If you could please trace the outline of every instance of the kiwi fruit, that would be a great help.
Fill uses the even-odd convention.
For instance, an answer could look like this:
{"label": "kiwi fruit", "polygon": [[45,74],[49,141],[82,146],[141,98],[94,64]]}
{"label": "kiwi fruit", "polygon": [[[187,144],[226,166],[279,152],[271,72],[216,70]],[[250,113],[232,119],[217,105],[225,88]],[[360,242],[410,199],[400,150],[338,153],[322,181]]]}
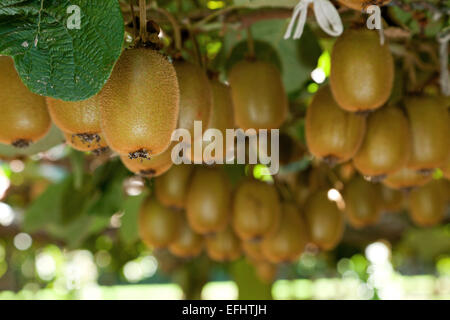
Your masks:
{"label": "kiwi fruit", "polygon": [[102,134],[75,134],[63,132],[66,142],[70,146],[76,150],[85,152],[89,152],[91,151],[95,153],[100,153],[109,148]]}
{"label": "kiwi fruit", "polygon": [[307,145],[310,152],[316,157],[330,164],[341,163],[349,160],[355,155],[362,143],[364,137],[366,126],[366,122],[365,117],[353,113],[347,112],[338,106],[334,99],[329,86],[325,85],[315,95],[309,107],[307,108],[305,129]]}
{"label": "kiwi fruit", "polygon": [[332,250],[342,239],[344,228],[344,216],[337,206],[336,202],[329,200],[327,193],[328,191],[320,190],[310,195],[306,203],[304,211],[304,216],[311,241],[316,245],[323,250]]}
{"label": "kiwi fruit", "polygon": [[399,212],[403,209],[405,197],[403,192],[392,188],[387,187],[383,185],[380,185],[380,193],[382,201],[382,206],[384,211],[393,213],[398,212]]}
{"label": "kiwi fruit", "polygon": [[179,234],[180,218],[180,213],[162,206],[155,198],[151,197],[146,199],[140,209],[138,225],[139,227],[139,235],[143,242],[150,248],[166,248],[176,240]]}
{"label": "kiwi fruit", "polygon": [[242,252],[240,241],[229,226],[227,228],[214,234],[210,235],[205,239],[206,249],[208,255],[211,260],[219,262],[225,262],[237,260],[241,256]]}
{"label": "kiwi fruit", "polygon": [[232,96],[235,109],[235,121],[237,125],[244,130],[251,129],[276,129],[280,127],[286,119],[288,112],[288,101],[287,97],[279,70],[273,65],[267,62],[252,60],[244,60],[235,64],[229,73],[229,80],[232,90]]}
{"label": "kiwi fruit", "polygon": [[169,247],[169,251],[174,255],[178,257],[185,258],[190,258],[197,257],[202,252],[204,245],[204,240],[202,236],[194,232],[190,227],[185,216],[183,214],[179,225],[178,235],[175,240],[171,243]]}
{"label": "kiwi fruit", "polygon": [[5,56],[0,56],[0,99],[1,103],[0,110],[0,143],[11,145],[18,148],[24,148],[44,137],[50,129],[51,125],[51,120],[46,105],[45,98],[30,92],[27,87],[23,84],[15,68],[12,58]]}
{"label": "kiwi fruit", "polygon": [[[207,128],[204,128],[204,132],[208,129],[216,129],[220,131],[223,137],[226,138],[226,129],[235,129],[234,120],[234,113],[233,102],[231,96],[231,88],[217,80],[214,79],[210,81],[212,92],[213,101],[211,111],[209,122]],[[202,153],[202,161],[208,162],[217,159],[225,162],[229,153],[233,150],[227,148],[226,142],[224,138],[222,150],[217,149],[211,153],[211,157],[205,157]],[[208,142],[203,141],[203,154],[212,142]],[[195,161],[194,150],[193,147],[189,153],[191,161]],[[218,150],[218,154],[214,153]]]}
{"label": "kiwi fruit", "polygon": [[271,184],[253,179],[246,179],[240,184],[235,192],[233,203],[233,208],[232,225],[238,237],[244,241],[257,241],[261,239],[271,232],[277,225],[279,219],[281,207],[279,197],[276,188]]}
{"label": "kiwi fruit", "polygon": [[449,180],[450,180],[450,156],[449,158],[445,164],[441,168],[442,171],[445,178]]}
{"label": "kiwi fruit", "polygon": [[448,158],[449,154],[449,147],[448,138],[450,135],[450,124],[448,112],[444,104],[442,104],[440,98],[423,96],[421,97],[413,97],[406,99],[405,104],[410,124],[412,141],[412,150],[410,159],[408,163],[408,168],[418,171],[429,172],[438,167],[442,166]]}
{"label": "kiwi fruit", "polygon": [[150,159],[144,158],[140,158],[130,157],[130,155],[121,155],[120,158],[125,167],[132,172],[150,178],[157,177],[167,172],[173,165],[173,163],[171,155],[173,146],[175,146],[177,142],[173,142],[169,148],[161,154],[154,156]]}
{"label": "kiwi fruit", "polygon": [[267,260],[261,249],[261,241],[243,241],[242,244],[242,249],[244,253],[249,260],[253,262],[262,262]]}
{"label": "kiwi fruit", "polygon": [[392,0],[338,0],[338,2],[347,7],[359,11],[361,11],[365,9],[369,6],[374,5],[381,6],[389,3]]}
{"label": "kiwi fruit", "polygon": [[379,34],[376,30],[360,29],[349,29],[342,34],[336,41],[332,51],[331,62],[330,82],[332,91],[336,102],[345,110],[351,112],[365,112],[377,109],[386,103],[392,91],[394,79],[394,61],[387,42],[383,45],[380,44]]}
{"label": "kiwi fruit", "polygon": [[276,228],[262,240],[261,247],[263,253],[269,262],[274,263],[283,263],[296,261],[304,250],[308,240],[307,228],[299,210],[293,203],[283,203],[282,206],[279,222]]}
{"label": "kiwi fruit", "polygon": [[193,170],[193,166],[180,164],[182,165],[175,165],[169,170],[166,173],[155,179],[155,194],[158,200],[164,205],[169,207],[180,208],[178,209],[185,208],[186,204],[186,199],[190,180]]}
{"label": "kiwi fruit", "polygon": [[213,104],[213,94],[209,80],[202,68],[189,62],[183,61],[175,61],[174,64],[178,80],[180,91],[180,107],[178,124],[178,128],[187,129],[190,133],[193,140],[194,136],[194,121],[201,121],[204,129],[209,124],[212,106]]}
{"label": "kiwi fruit", "polygon": [[422,186],[431,181],[432,176],[428,174],[415,171],[406,167],[405,167],[388,176],[381,182],[386,186],[393,189],[402,189],[407,190],[416,187]]}
{"label": "kiwi fruit", "polygon": [[277,273],[277,265],[274,264],[269,262],[263,261],[255,263],[254,264],[255,269],[258,279],[264,283],[269,284],[273,283],[276,277]]}
{"label": "kiwi fruit", "polygon": [[419,226],[426,227],[437,225],[444,219],[446,207],[446,200],[441,188],[443,186],[437,181],[433,181],[423,186],[415,189],[411,191],[409,201],[409,209],[410,215],[414,223]]}
{"label": "kiwi fruit", "polygon": [[150,158],[166,151],[171,143],[171,136],[177,126],[180,96],[176,73],[171,63],[163,56],[154,50],[139,48],[124,51],[118,61],[109,80],[99,95],[102,133],[111,149],[122,155],[128,155],[132,158]]}
{"label": "kiwi fruit", "polygon": [[353,227],[358,229],[373,225],[375,225],[379,220],[382,208],[382,202],[379,185],[364,180],[361,176],[357,176],[348,183],[346,184],[343,195],[345,203],[345,212],[350,223]]}
{"label": "kiwi fruit", "polygon": [[393,106],[389,106],[376,111],[369,115],[367,123],[367,129],[363,144],[353,160],[354,165],[359,172],[364,175],[380,179],[399,170],[405,166],[409,158],[410,150],[410,134],[408,122],[401,110]]}
{"label": "kiwi fruit", "polygon": [[192,178],[187,195],[186,206],[186,210],[189,223],[192,229],[196,232],[203,235],[207,235],[224,230],[228,224],[231,211],[230,205],[231,199],[231,184],[226,174],[221,170],[217,168],[212,168],[200,167],[195,169]]}

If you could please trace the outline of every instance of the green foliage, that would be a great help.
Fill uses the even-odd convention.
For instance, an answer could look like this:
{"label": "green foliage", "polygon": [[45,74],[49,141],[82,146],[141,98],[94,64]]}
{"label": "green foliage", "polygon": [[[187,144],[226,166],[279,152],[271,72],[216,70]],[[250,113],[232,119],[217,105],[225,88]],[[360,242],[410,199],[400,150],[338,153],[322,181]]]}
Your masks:
{"label": "green foliage", "polygon": [[[0,5],[0,54],[9,55],[14,57],[17,70],[23,81],[31,91],[43,95],[70,101],[84,100],[98,93],[107,80],[117,59],[121,53],[124,34],[123,18],[117,0],[77,0],[73,1],[41,0],[8,0]],[[78,5],[81,11],[80,24],[80,29],[72,29],[68,27],[68,20],[75,13],[67,9],[72,5]]]}

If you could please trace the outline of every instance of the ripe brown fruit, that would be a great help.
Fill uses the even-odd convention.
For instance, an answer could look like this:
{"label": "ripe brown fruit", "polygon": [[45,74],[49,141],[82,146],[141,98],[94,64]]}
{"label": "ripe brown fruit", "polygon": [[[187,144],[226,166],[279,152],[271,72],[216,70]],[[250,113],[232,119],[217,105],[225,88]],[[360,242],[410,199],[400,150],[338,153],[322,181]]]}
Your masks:
{"label": "ripe brown fruit", "polygon": [[169,207],[180,208],[185,208],[186,203],[186,199],[190,180],[193,170],[193,166],[189,165],[184,165],[182,164],[173,166],[169,171],[159,177],[155,179],[155,193],[158,200],[164,205]]}
{"label": "ripe brown fruit", "polygon": [[355,228],[362,228],[376,224],[379,220],[382,208],[382,201],[379,186],[366,181],[360,176],[356,177],[346,184],[344,191],[345,211],[350,224]]}
{"label": "ripe brown fruit", "polygon": [[206,248],[208,256],[213,260],[219,262],[224,262],[237,260],[241,255],[241,245],[240,241],[229,226],[226,229],[215,233],[206,237]]}
{"label": "ripe brown fruit", "polygon": [[80,134],[75,134],[63,132],[64,136],[68,145],[77,150],[85,152],[93,151],[94,152],[99,153],[109,147],[108,146],[102,134],[86,134],[88,135]]}
{"label": "ripe brown fruit", "polygon": [[235,110],[235,120],[237,125],[241,128],[245,130],[252,128],[256,130],[261,129],[276,129],[280,127],[286,119],[288,111],[288,101],[282,81],[281,74],[275,66],[265,62],[259,61],[244,60],[235,64],[229,74],[229,80],[232,90],[232,94]]}
{"label": "ripe brown fruit", "polygon": [[179,84],[180,92],[180,107],[178,127],[189,130],[193,143],[194,135],[194,121],[202,121],[203,129],[209,124],[213,100],[211,85],[208,78],[202,68],[186,61],[176,61],[174,64]]}
{"label": "ripe brown fruit", "polygon": [[448,158],[450,149],[448,139],[450,135],[450,126],[449,115],[445,105],[441,103],[441,100],[435,97],[414,97],[406,100],[405,104],[407,111],[411,130],[412,144],[412,150],[410,159],[408,163],[408,168],[418,171],[432,171],[432,169],[442,166]]}
{"label": "ripe brown fruit", "polygon": [[261,246],[262,242],[260,241],[243,241],[242,244],[242,248],[244,253],[249,260],[253,262],[260,262],[265,261],[267,260],[262,251]]}
{"label": "ripe brown fruit", "polygon": [[361,11],[367,8],[368,6],[373,5],[381,6],[389,3],[392,0],[338,0],[339,3],[355,10]]}
{"label": "ripe brown fruit", "polygon": [[441,167],[444,177],[449,180],[450,180],[450,157],[449,159],[443,167],[442,165],[442,169]]}
{"label": "ripe brown fruit", "polygon": [[304,214],[311,241],[323,250],[332,250],[339,243],[342,238],[344,227],[344,216],[335,202],[328,199],[327,191],[318,191],[310,196],[306,204]]}
{"label": "ripe brown fruit", "polygon": [[231,198],[231,185],[225,173],[221,170],[217,168],[209,168],[201,167],[195,169],[187,195],[186,206],[187,215],[190,226],[196,232],[203,235],[207,235],[221,231],[225,229],[228,223],[231,212],[230,204]]}
{"label": "ripe brown fruit", "polygon": [[127,169],[136,174],[151,178],[160,176],[169,170],[173,165],[171,155],[172,149],[176,142],[174,142],[166,151],[161,154],[154,156],[150,159],[142,158],[132,158],[128,155],[124,155],[120,156],[121,161],[127,168]]}
{"label": "ripe brown fruit", "polygon": [[410,192],[409,207],[410,216],[416,225],[426,227],[437,225],[444,219],[446,208],[446,199],[441,189],[442,185],[437,181],[433,181],[423,186],[416,189]]}
{"label": "ripe brown fruit", "polygon": [[383,180],[383,184],[393,189],[408,189],[416,187],[422,186],[431,181],[432,177],[431,175],[418,172],[410,169],[405,167],[389,175]]}
{"label": "ripe brown fruit", "polygon": [[0,56],[0,115],[0,143],[9,144],[19,148],[24,148],[44,137],[51,127],[51,121],[47,109],[45,98],[30,92],[27,87],[23,84],[15,69],[13,61],[10,57],[4,56]]}
{"label": "ripe brown fruit", "polygon": [[276,277],[277,271],[277,265],[264,261],[253,264],[254,265],[256,273],[256,274],[260,281],[264,283],[269,284],[273,283]]}
{"label": "ripe brown fruit", "polygon": [[119,59],[109,80],[99,95],[102,130],[109,146],[115,151],[123,155],[130,155],[134,157],[149,158],[162,153],[169,147],[172,133],[177,127],[180,94],[176,74],[172,64],[164,57],[155,51],[143,48],[124,51]]}
{"label": "ripe brown fruit", "polygon": [[363,116],[347,112],[340,108],[335,101],[328,85],[321,88],[315,95],[310,105],[307,110],[306,119],[306,139],[309,150],[317,158],[322,159],[331,164],[340,163],[350,160],[357,152],[362,143],[364,137],[366,126],[366,120]]}
{"label": "ripe brown fruit", "polygon": [[410,135],[408,122],[401,110],[395,107],[385,107],[369,115],[366,134],[362,146],[354,158],[354,165],[361,174],[372,177],[384,177],[397,171],[404,167],[409,159],[410,149]]}
{"label": "ripe brown fruit", "polygon": [[384,211],[390,212],[392,213],[399,212],[403,209],[404,205],[404,193],[401,191],[381,185],[380,187],[380,191],[382,202],[382,206]]}
{"label": "ripe brown fruit", "polygon": [[198,256],[202,252],[204,245],[204,240],[202,236],[194,232],[190,227],[184,214],[180,220],[180,224],[179,228],[178,235],[175,240],[171,243],[169,247],[169,251],[174,255],[183,258],[192,258]]}
{"label": "ripe brown fruit", "polygon": [[240,184],[235,192],[233,203],[233,207],[232,226],[238,237],[244,241],[254,241],[259,240],[269,234],[277,225],[279,219],[281,207],[279,197],[275,188],[273,185],[257,180],[249,179],[244,181]]}
{"label": "ripe brown fruit", "polygon": [[143,204],[140,210],[138,223],[139,225],[139,235],[143,242],[150,248],[165,248],[174,242],[177,238],[179,234],[180,217],[180,213],[163,206],[154,198],[148,198]]}
{"label": "ripe brown fruit", "polygon": [[288,203],[283,203],[279,224],[276,229],[263,239],[261,246],[263,253],[269,262],[274,263],[292,262],[299,258],[305,247],[308,241],[308,233],[307,228],[299,210],[294,204]]}
{"label": "ripe brown fruit", "polygon": [[339,105],[345,110],[352,112],[364,112],[377,109],[386,103],[391,93],[393,87],[394,73],[394,64],[393,57],[390,51],[388,43],[380,46],[380,39],[377,31],[365,29],[351,29],[346,31],[337,40],[332,51],[330,81],[331,87],[334,97]]}

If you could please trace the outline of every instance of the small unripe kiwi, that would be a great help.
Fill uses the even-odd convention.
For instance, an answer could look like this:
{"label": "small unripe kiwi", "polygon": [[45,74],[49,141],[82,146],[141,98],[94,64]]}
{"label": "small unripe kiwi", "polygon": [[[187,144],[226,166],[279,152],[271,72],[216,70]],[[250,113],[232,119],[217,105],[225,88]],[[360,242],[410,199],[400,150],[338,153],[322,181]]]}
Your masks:
{"label": "small unripe kiwi", "polygon": [[233,208],[232,225],[237,235],[244,241],[256,241],[261,239],[270,233],[277,225],[279,219],[281,207],[279,197],[276,189],[273,185],[254,179],[249,179],[244,181],[240,184],[235,192],[233,203]]}
{"label": "small unripe kiwi", "polygon": [[190,181],[193,171],[193,166],[189,165],[182,165],[174,165],[169,171],[159,177],[155,179],[155,193],[158,200],[164,205],[170,207],[181,208],[185,208],[186,203],[186,199]]}
{"label": "small unripe kiwi", "polygon": [[150,248],[163,248],[167,247],[174,242],[179,234],[180,217],[180,213],[163,206],[153,198],[148,198],[143,204],[140,210],[139,217],[139,234],[143,242]]}
{"label": "small unripe kiwi", "polygon": [[394,173],[402,168],[406,165],[409,158],[410,150],[410,133],[407,119],[400,109],[391,106],[380,109],[369,115],[366,134],[362,146],[354,158],[353,162],[358,171],[365,176],[376,177],[382,177]]}
{"label": "small unripe kiwi", "polygon": [[309,240],[307,228],[299,210],[294,204],[283,202],[279,224],[275,230],[263,239],[261,246],[263,252],[269,262],[276,263],[292,262],[299,258]]}
{"label": "small unripe kiwi", "polygon": [[352,112],[364,112],[377,109],[386,103],[392,91],[394,78],[394,61],[387,42],[381,46],[378,32],[373,30],[363,29],[351,29],[344,32],[337,40],[332,51],[330,81],[332,92],[338,104],[345,110]]}
{"label": "small unripe kiwi", "polygon": [[381,6],[386,4],[390,2],[392,0],[338,0],[339,3],[355,10],[361,11],[365,9],[369,6],[374,5]]}
{"label": "small unripe kiwi", "polygon": [[305,219],[311,240],[316,245],[323,250],[331,250],[338,245],[342,238],[344,229],[344,215],[339,209],[336,203],[328,198],[327,191],[317,191],[310,196],[306,203],[304,213]]}
{"label": "small unripe kiwi", "polygon": [[408,163],[408,168],[418,171],[432,171],[432,169],[442,166],[448,158],[450,149],[448,140],[450,135],[450,124],[448,112],[444,104],[442,104],[440,99],[435,97],[414,97],[406,100],[405,104],[410,124],[412,141],[412,147],[411,156]]}
{"label": "small unripe kiwi", "polygon": [[213,260],[219,262],[224,262],[237,260],[242,254],[240,241],[229,226],[226,229],[215,233],[206,237],[206,248],[208,256]]}
{"label": "small unripe kiwi", "polygon": [[389,188],[396,189],[408,189],[416,187],[422,186],[431,181],[432,177],[430,174],[418,172],[405,167],[389,175],[382,181],[384,185],[388,186]]}
{"label": "small unripe kiwi", "polygon": [[261,129],[276,129],[280,127],[286,119],[288,112],[288,100],[285,91],[280,72],[274,65],[261,61],[245,60],[235,64],[229,74],[229,80],[232,90],[232,94],[235,111],[235,121],[238,126],[245,130],[252,128],[256,130]]}
{"label": "small unripe kiwi", "polygon": [[169,247],[169,251],[176,256],[183,258],[192,258],[198,256],[202,252],[204,244],[204,240],[202,236],[194,232],[190,227],[185,216],[181,215],[183,216],[180,220],[180,224],[179,228],[178,235],[175,240],[171,243]]}
{"label": "small unripe kiwi", "polygon": [[115,67],[109,80],[99,95],[101,116],[102,131],[111,149],[122,155],[129,155],[144,158],[150,158],[167,150],[171,142],[171,135],[177,126],[180,94],[176,74],[172,65],[165,57],[153,50],[141,48],[127,50],[123,52]]}
{"label": "small unripe kiwi", "polygon": [[134,173],[151,178],[160,176],[166,172],[172,167],[173,163],[171,155],[173,146],[177,144],[174,141],[168,149],[161,154],[154,156],[149,159],[139,157],[135,158],[132,158],[128,155],[124,155],[120,156],[121,161],[127,168],[129,170]]}
{"label": "small unripe kiwi", "polygon": [[0,56],[0,143],[9,144],[19,148],[26,147],[44,137],[51,127],[51,122],[46,105],[45,98],[31,92],[22,82],[14,66],[12,58],[5,56]]}
{"label": "small unripe kiwi", "polygon": [[201,121],[204,129],[209,124],[211,111],[213,102],[212,89],[208,78],[202,68],[189,62],[183,61],[175,61],[174,65],[178,80],[180,91],[180,108],[178,124],[178,128],[186,129],[190,132],[193,143],[194,135],[194,121]]}
{"label": "small unripe kiwi", "polygon": [[208,235],[214,233],[224,230],[227,226],[231,212],[230,204],[231,200],[231,185],[227,175],[221,170],[217,168],[209,168],[201,167],[196,169],[192,177],[187,196],[186,205],[186,210],[189,223],[192,229],[196,232],[204,235]]}
{"label": "small unripe kiwi", "polygon": [[305,127],[306,133],[306,139],[309,151],[315,156],[330,163],[341,163],[350,160],[357,152],[363,140],[366,128],[366,122],[365,117],[345,111],[339,107],[335,101],[328,85],[326,85],[317,92],[307,110]]}
{"label": "small unripe kiwi", "polygon": [[441,189],[442,185],[437,181],[433,181],[412,191],[411,190],[409,202],[410,215],[415,224],[426,227],[433,226],[439,224],[444,218],[446,210],[446,200]]}
{"label": "small unripe kiwi", "polygon": [[361,228],[376,224],[379,220],[382,208],[382,201],[379,186],[364,180],[361,176],[357,176],[347,183],[344,190],[345,210],[348,219],[351,225],[355,228]]}
{"label": "small unripe kiwi", "polygon": [[99,153],[108,148],[108,146],[102,134],[75,134],[63,132],[64,136],[68,145],[75,149],[80,151],[87,152],[91,151]]}

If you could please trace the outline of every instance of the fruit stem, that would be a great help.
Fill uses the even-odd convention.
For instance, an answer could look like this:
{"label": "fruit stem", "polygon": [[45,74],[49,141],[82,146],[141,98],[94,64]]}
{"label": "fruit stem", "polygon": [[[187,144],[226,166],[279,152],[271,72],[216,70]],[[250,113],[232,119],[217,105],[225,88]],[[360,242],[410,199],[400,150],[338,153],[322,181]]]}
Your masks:
{"label": "fruit stem", "polygon": [[255,57],[255,45],[253,36],[251,31],[251,27],[250,25],[247,29],[247,40],[248,50],[249,56],[247,56],[251,59],[254,59]]}
{"label": "fruit stem", "polygon": [[146,4],[146,0],[139,0],[140,18],[140,37],[142,42],[145,43],[147,39],[147,19]]}
{"label": "fruit stem", "polygon": [[133,27],[133,39],[135,39],[137,35],[137,24],[136,17],[134,9],[134,5],[133,4],[134,0],[129,0],[130,7],[132,19]]}

